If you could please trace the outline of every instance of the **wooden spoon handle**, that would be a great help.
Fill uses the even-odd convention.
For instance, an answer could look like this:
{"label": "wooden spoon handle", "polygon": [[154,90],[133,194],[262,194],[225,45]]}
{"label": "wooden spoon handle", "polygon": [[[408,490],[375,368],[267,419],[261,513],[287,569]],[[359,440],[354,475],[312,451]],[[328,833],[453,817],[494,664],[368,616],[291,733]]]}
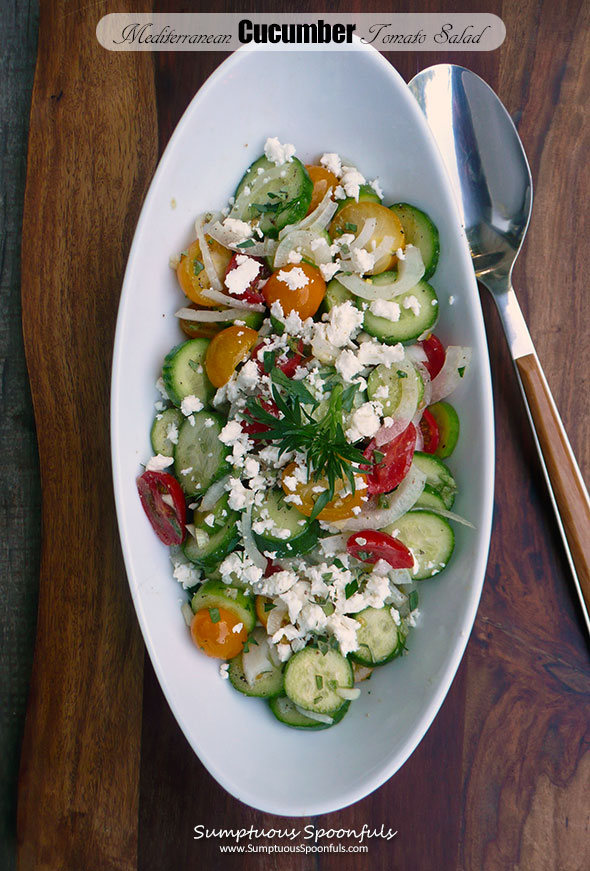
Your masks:
{"label": "wooden spoon handle", "polygon": [[586,620],[590,611],[590,498],[537,355],[530,353],[515,360],[529,407],[553,492],[587,611]]}

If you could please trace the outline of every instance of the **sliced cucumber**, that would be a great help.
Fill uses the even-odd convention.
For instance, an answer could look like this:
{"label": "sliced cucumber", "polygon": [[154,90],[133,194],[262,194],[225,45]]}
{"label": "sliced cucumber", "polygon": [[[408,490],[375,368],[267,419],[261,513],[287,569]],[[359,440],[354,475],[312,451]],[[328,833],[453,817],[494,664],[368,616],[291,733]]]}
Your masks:
{"label": "sliced cucumber", "polygon": [[338,201],[338,208],[336,214],[349,204],[359,202],[373,202],[379,204],[383,201],[381,199],[371,185],[367,184],[362,184],[359,188],[359,193],[358,200],[353,197],[348,197],[345,199]]}
{"label": "sliced cucumber", "polygon": [[156,416],[153,423],[150,435],[152,448],[155,454],[160,454],[164,456],[172,457],[174,453],[175,442],[171,441],[168,436],[168,432],[173,433],[176,429],[176,439],[178,436],[178,432],[184,420],[184,416],[178,408],[169,408]]}
{"label": "sliced cucumber", "polygon": [[[369,308],[365,312],[363,327],[367,333],[377,338],[385,344],[395,344],[399,342],[412,342],[424,333],[432,330],[437,320],[439,307],[436,293],[433,287],[422,279],[418,284],[406,293],[395,298],[400,307],[400,313],[399,320],[395,321],[374,315]],[[390,271],[381,273],[372,277],[372,283],[377,286],[390,283],[394,278],[396,273]],[[411,308],[404,308],[404,302],[414,297],[419,306],[419,311],[416,315]]]}
{"label": "sliced cucumber", "polygon": [[435,419],[439,432],[439,442],[436,450],[435,455],[443,459],[448,457],[453,453],[458,441],[460,430],[460,424],[458,415],[454,407],[449,403],[444,401],[440,401],[432,405],[428,409]]}
{"label": "sliced cucumber", "polygon": [[350,702],[346,701],[338,711],[333,715],[331,724],[318,722],[318,721],[304,715],[287,696],[282,695],[269,699],[269,705],[272,712],[277,719],[282,723],[291,727],[310,730],[317,730],[329,728],[341,721],[348,710]]}
{"label": "sliced cucumber", "polygon": [[[237,524],[239,513],[229,508],[227,494],[217,504],[212,512],[196,513],[194,518],[195,536],[189,535],[182,548],[186,557],[192,562],[204,569],[215,569],[219,564],[236,546],[240,539]],[[211,524],[205,522],[205,518],[212,519]]]}
{"label": "sliced cucumber", "polygon": [[438,458],[433,455],[416,451],[414,454],[413,461],[421,472],[426,473],[426,484],[433,488],[441,497],[447,510],[452,508],[457,490],[457,485],[448,467]]}
{"label": "sliced cucumber", "polygon": [[336,650],[328,649],[324,654],[317,647],[307,647],[291,656],[285,670],[285,693],[293,703],[303,709],[332,716],[346,703],[338,693],[338,688],[349,689],[353,687],[353,672],[349,661]]}
{"label": "sliced cucumber", "polygon": [[441,495],[431,485],[426,484],[422,493],[416,502],[414,507],[432,508],[434,510],[446,510],[446,505]]}
{"label": "sliced cucumber", "polygon": [[389,368],[382,363],[372,371],[367,382],[367,391],[369,399],[381,402],[386,416],[397,416],[408,420],[412,419],[424,394],[424,382],[412,363],[408,361],[403,361],[393,365]]}
{"label": "sliced cucumber", "polygon": [[322,313],[328,312],[334,307],[348,301],[352,301],[358,308],[359,298],[346,289],[335,277],[327,284],[324,299],[322,303]]}
{"label": "sliced cucumber", "polygon": [[283,672],[281,667],[274,664],[271,659],[270,650],[265,630],[257,626],[248,642],[249,647],[229,662],[229,679],[235,689],[244,694],[253,697],[269,698],[283,694]]}
{"label": "sliced cucumber", "polygon": [[225,422],[219,414],[203,410],[192,415],[184,421],[179,431],[178,441],[174,451],[174,468],[175,474],[186,495],[192,497],[203,494],[213,482],[226,474],[230,467],[226,459],[229,449],[218,439]]}
{"label": "sliced cucumber", "polygon": [[427,214],[414,206],[404,203],[398,203],[389,207],[399,219],[402,225],[407,243],[411,244],[419,248],[425,267],[424,281],[430,278],[436,269],[440,250],[438,230]]}
{"label": "sliced cucumber", "polygon": [[383,665],[401,654],[404,648],[404,635],[394,621],[391,615],[391,606],[386,606],[380,609],[369,607],[353,616],[361,624],[361,628],[357,630],[357,639],[359,646],[357,650],[349,654],[351,660],[361,665],[370,667]]}
{"label": "sliced cucumber", "polygon": [[230,213],[230,217],[246,221],[258,220],[258,227],[266,235],[276,239],[280,230],[287,225],[297,223],[306,215],[312,196],[313,184],[305,167],[296,157],[278,167],[263,155],[249,167],[236,189],[234,204]]}
{"label": "sliced cucumber", "polygon": [[454,547],[454,531],[446,519],[430,511],[420,509],[410,511],[394,522],[391,526],[383,530],[392,534],[395,529],[395,537],[402,542],[411,550],[416,562],[412,575],[414,580],[423,580],[434,576],[444,569],[451,557]]}
{"label": "sliced cucumber", "polygon": [[285,495],[282,490],[268,490],[265,495],[264,501],[253,509],[252,516],[253,529],[256,530],[256,525],[265,522],[268,528],[263,532],[254,532],[255,540],[259,550],[275,552],[279,558],[304,554],[311,550],[317,543],[320,531],[318,520],[309,523],[309,519],[299,512],[296,507],[285,501]]}
{"label": "sliced cucumber", "polygon": [[191,600],[191,606],[193,614],[205,608],[223,608],[233,613],[244,625],[249,633],[256,626],[256,616],[253,596],[246,596],[245,593],[235,587],[226,585],[221,581],[208,580],[200,587]]}
{"label": "sliced cucumber", "polygon": [[215,389],[209,380],[205,371],[204,362],[210,339],[200,338],[187,340],[171,350],[165,358],[163,366],[162,377],[168,394],[175,405],[180,406],[183,399],[190,395],[194,395],[206,405],[215,393]]}

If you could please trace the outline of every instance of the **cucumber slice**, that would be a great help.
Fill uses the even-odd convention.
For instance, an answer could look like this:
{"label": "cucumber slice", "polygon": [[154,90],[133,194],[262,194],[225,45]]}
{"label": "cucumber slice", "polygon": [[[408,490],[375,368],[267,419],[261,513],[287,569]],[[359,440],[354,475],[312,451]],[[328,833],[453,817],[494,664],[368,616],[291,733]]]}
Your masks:
{"label": "cucumber slice", "polygon": [[353,616],[362,626],[357,632],[358,649],[349,654],[350,659],[358,664],[370,667],[383,665],[401,654],[404,648],[404,635],[394,621],[390,612],[392,607],[386,606],[380,609],[369,607]]}
{"label": "cucumber slice", "polygon": [[257,626],[249,640],[248,648],[229,662],[229,679],[235,689],[244,694],[252,697],[269,698],[283,694],[283,673],[282,668],[274,664],[271,659],[269,646],[265,630]]}
{"label": "cucumber slice", "polygon": [[[195,513],[194,523],[196,536],[189,535],[182,548],[185,555],[189,560],[205,570],[215,569],[219,564],[230,552],[234,550],[240,539],[237,524],[240,514],[228,507],[228,494],[220,499],[212,512]],[[205,518],[212,517],[212,526],[205,522]]]}
{"label": "cucumber slice", "polygon": [[367,392],[370,400],[376,400],[382,403],[385,416],[397,416],[408,420],[412,419],[424,394],[424,384],[421,377],[411,362],[403,361],[388,368],[382,363],[371,372],[367,382]]}
{"label": "cucumber slice", "polygon": [[229,586],[220,581],[208,580],[200,587],[191,600],[191,608],[194,613],[205,608],[223,608],[232,612],[244,625],[249,633],[256,626],[256,618],[253,596],[246,596],[245,593],[235,587]]}
{"label": "cucumber slice", "polygon": [[416,451],[414,454],[413,461],[421,471],[426,474],[426,484],[433,488],[442,498],[446,511],[452,508],[457,490],[457,485],[448,467],[438,458],[433,455]]}
{"label": "cucumber slice", "polygon": [[[394,300],[400,305],[400,320],[394,321],[374,315],[368,308],[365,312],[363,327],[366,332],[375,337],[385,344],[407,343],[418,339],[423,333],[431,331],[435,326],[438,316],[439,307],[436,292],[432,286],[422,279],[416,286]],[[390,271],[381,273],[372,277],[372,283],[377,286],[390,283],[396,275]],[[415,314],[411,308],[404,308],[404,301],[413,297],[419,305],[419,313]]]}
{"label": "cucumber slice", "polygon": [[452,405],[445,401],[440,401],[432,405],[428,409],[435,419],[437,425],[439,430],[439,442],[435,454],[436,456],[444,459],[450,456],[453,452],[457,444],[460,432],[460,424],[458,414]]}
{"label": "cucumber slice", "polygon": [[327,729],[341,721],[348,710],[350,703],[349,701],[345,702],[339,710],[333,715],[331,724],[323,723],[306,716],[298,710],[292,701],[287,696],[282,695],[269,699],[269,707],[276,718],[282,723],[291,727],[310,730],[314,730]]}
{"label": "cucumber slice", "polygon": [[265,235],[276,239],[280,230],[288,224],[295,224],[305,216],[311,201],[313,184],[305,167],[296,157],[279,167],[262,156],[249,167],[236,189],[234,204],[230,213],[230,217],[246,221],[258,220],[258,227]]}
{"label": "cucumber slice", "polygon": [[373,202],[381,205],[382,201],[374,189],[368,184],[362,184],[359,188],[359,195],[357,200],[353,197],[347,197],[346,199],[338,201],[338,206],[336,214],[349,204],[359,202]]}
{"label": "cucumber slice", "polygon": [[162,376],[168,395],[175,405],[180,406],[183,399],[190,395],[194,395],[200,399],[204,405],[208,404],[215,392],[215,388],[208,379],[204,365],[204,361],[209,343],[209,339],[202,338],[188,339],[171,350],[164,360]]}
{"label": "cucumber slice", "polygon": [[402,542],[411,550],[417,564],[412,572],[413,580],[423,580],[434,576],[444,569],[451,557],[454,547],[454,531],[446,519],[430,511],[419,509],[410,511],[397,520],[389,527],[383,530],[392,534],[395,529],[395,537]]}
{"label": "cucumber slice", "polygon": [[308,519],[292,505],[285,501],[285,495],[282,490],[269,490],[265,495],[264,501],[260,505],[253,508],[252,516],[253,530],[257,529],[255,524],[266,521],[269,526],[272,521],[272,527],[261,533],[254,532],[254,537],[259,550],[275,552],[278,557],[286,557],[304,554],[310,551],[317,543],[320,531],[319,521],[314,521],[310,524]]}
{"label": "cucumber slice", "polygon": [[171,427],[176,428],[177,434],[184,420],[183,414],[176,408],[168,408],[160,414],[158,414],[154,420],[151,431],[150,436],[152,448],[155,454],[160,454],[164,456],[172,457],[174,452],[175,443],[169,439],[167,434]]}
{"label": "cucumber slice", "polygon": [[174,468],[175,474],[186,495],[192,497],[203,494],[210,485],[229,471],[230,467],[226,459],[229,449],[218,439],[225,422],[219,414],[203,410],[186,418],[179,431],[178,441],[174,451]]}
{"label": "cucumber slice", "polygon": [[349,661],[334,649],[328,649],[324,654],[317,647],[307,647],[291,656],[285,670],[285,693],[292,702],[305,710],[332,716],[346,703],[338,694],[336,688],[353,688],[353,672]]}
{"label": "cucumber slice", "polygon": [[398,217],[402,225],[407,242],[419,248],[425,267],[424,280],[428,280],[436,270],[440,252],[439,235],[437,228],[427,214],[414,206],[404,203],[398,203],[389,207]]}
{"label": "cucumber slice", "polygon": [[334,307],[348,301],[352,301],[358,308],[359,302],[359,298],[346,289],[338,280],[334,278],[327,284],[324,299],[322,303],[322,313],[327,313]]}
{"label": "cucumber slice", "polygon": [[440,494],[431,485],[426,484],[422,493],[416,502],[414,507],[432,508],[434,510],[446,510],[445,502]]}

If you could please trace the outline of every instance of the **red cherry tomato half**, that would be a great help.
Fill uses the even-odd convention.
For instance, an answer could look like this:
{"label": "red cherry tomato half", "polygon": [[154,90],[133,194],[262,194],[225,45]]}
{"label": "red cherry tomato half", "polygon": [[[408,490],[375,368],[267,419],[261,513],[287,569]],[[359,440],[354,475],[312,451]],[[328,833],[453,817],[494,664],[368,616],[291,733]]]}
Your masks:
{"label": "red cherry tomato half", "polygon": [[347,541],[347,552],[363,562],[374,563],[381,559],[386,561],[393,569],[408,568],[413,568],[414,560],[412,553],[403,543],[386,533],[374,530],[364,530],[350,536]]}
{"label": "red cherry tomato half", "polygon": [[364,453],[364,458],[374,464],[368,468],[367,486],[369,495],[390,492],[401,482],[408,472],[411,465],[416,443],[416,429],[411,422],[404,431],[388,443],[377,449],[375,440],[371,441]]}
{"label": "red cherry tomato half", "polygon": [[440,437],[439,433],[439,429],[435,419],[428,409],[425,409],[419,424],[423,439],[423,446],[422,450],[426,453],[433,454],[436,452],[439,442]]}
{"label": "red cherry tomato half", "polygon": [[229,294],[248,303],[255,304],[266,304],[263,295],[257,290],[258,282],[269,277],[271,273],[265,261],[259,258],[251,257],[247,258],[258,263],[260,267],[257,275],[241,293],[231,293],[226,282],[228,274],[237,268],[245,261],[241,260],[239,265],[237,261],[238,257],[242,258],[248,255],[243,254],[234,254],[229,263],[225,275],[225,281]]}
{"label": "red cherry tomato half", "polygon": [[179,484],[173,476],[167,473],[146,470],[137,480],[137,487],[141,503],[150,522],[160,540],[167,545],[178,545],[183,542],[186,532],[186,507],[184,494]]}
{"label": "red cherry tomato half", "polygon": [[444,364],[446,355],[444,347],[438,338],[432,333],[428,338],[419,343],[427,356],[427,360],[424,364],[432,380],[440,372]]}

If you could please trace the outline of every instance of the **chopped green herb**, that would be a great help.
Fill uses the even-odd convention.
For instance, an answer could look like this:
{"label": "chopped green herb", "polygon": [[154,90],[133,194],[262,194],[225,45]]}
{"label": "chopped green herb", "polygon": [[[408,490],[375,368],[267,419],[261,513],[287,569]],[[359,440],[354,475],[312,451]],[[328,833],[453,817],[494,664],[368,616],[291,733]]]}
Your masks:
{"label": "chopped green herb", "polygon": [[264,605],[264,610],[265,612],[269,612],[275,608],[277,606],[272,602],[265,602]]}
{"label": "chopped green herb", "polygon": [[197,276],[199,275],[202,270],[203,272],[204,267],[203,263],[196,258],[193,261],[193,273],[196,277]]}
{"label": "chopped green herb", "polygon": [[465,367],[459,367],[458,369],[458,373],[461,378],[463,378],[465,371]]}
{"label": "chopped green herb", "polygon": [[346,599],[351,598],[358,590],[358,582],[355,578],[352,581],[345,585],[345,595]]}
{"label": "chopped green herb", "polygon": [[345,222],[344,227],[344,229],[353,233],[357,231],[357,225],[353,223],[349,222]]}
{"label": "chopped green herb", "polygon": [[328,688],[332,690],[333,691],[337,690],[339,687],[338,681],[335,679],[329,679],[327,683],[328,683]]}
{"label": "chopped green herb", "polygon": [[263,367],[266,374],[270,373],[274,367],[277,354],[276,350],[272,351],[268,351],[263,354]]}
{"label": "chopped green herb", "polygon": [[246,240],[240,243],[238,243],[236,247],[242,249],[253,247],[255,244],[254,240],[250,239],[246,239]]}
{"label": "chopped green herb", "polygon": [[384,453],[378,450],[374,450],[372,456],[373,462],[375,465],[379,464],[383,461],[385,457]]}
{"label": "chopped green herb", "polygon": [[332,562],[334,566],[340,569],[344,569],[344,566],[340,559],[336,558],[332,560]]}
{"label": "chopped green herb", "polygon": [[203,373],[203,368],[201,363],[197,363],[199,362],[193,360],[189,360],[188,363],[189,367],[199,374]]}
{"label": "chopped green herb", "polygon": [[409,603],[409,608],[411,612],[416,609],[418,605],[419,599],[419,595],[417,590],[412,590],[409,595],[408,601]]}
{"label": "chopped green herb", "polygon": [[398,378],[403,379],[403,378],[407,378],[408,376],[406,372],[398,369],[397,372]]}
{"label": "chopped green herb", "polygon": [[323,688],[323,676],[316,673],[315,678],[316,687],[318,690]]}
{"label": "chopped green herb", "polygon": [[212,623],[216,624],[216,623],[220,622],[220,613],[218,607],[209,608],[209,615]]}

